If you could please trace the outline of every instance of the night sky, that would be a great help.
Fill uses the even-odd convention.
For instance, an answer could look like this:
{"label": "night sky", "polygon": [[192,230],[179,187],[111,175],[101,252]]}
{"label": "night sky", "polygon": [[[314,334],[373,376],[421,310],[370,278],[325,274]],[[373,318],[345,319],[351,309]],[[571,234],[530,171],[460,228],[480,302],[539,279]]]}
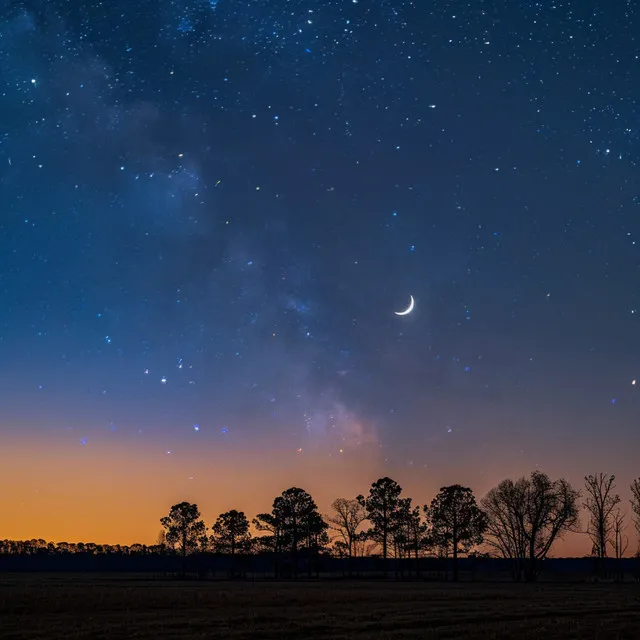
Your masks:
{"label": "night sky", "polygon": [[4,0],[0,16],[0,500],[3,537],[153,543],[171,503],[196,500],[209,523],[223,510],[265,511],[279,492],[294,484],[310,491],[324,512],[333,498],[364,493],[375,478],[389,474],[423,505],[442,484],[468,483],[479,497],[500,480],[540,469],[580,486],[585,473],[615,473],[626,505],[628,484],[639,475],[640,343],[640,57],[640,19],[633,0],[584,1],[458,0]]}

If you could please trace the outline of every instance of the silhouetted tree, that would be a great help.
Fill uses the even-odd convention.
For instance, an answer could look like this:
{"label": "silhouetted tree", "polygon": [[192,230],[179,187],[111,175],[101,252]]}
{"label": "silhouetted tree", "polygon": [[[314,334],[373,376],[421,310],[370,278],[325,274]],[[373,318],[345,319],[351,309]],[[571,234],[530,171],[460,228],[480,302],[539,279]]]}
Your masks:
{"label": "silhouetted tree", "polygon": [[330,548],[330,552],[332,556],[340,559],[344,559],[349,560],[349,552],[348,545],[341,539],[332,539]]}
{"label": "silhouetted tree", "polygon": [[450,553],[453,560],[453,580],[458,581],[458,557],[460,553],[467,554],[474,546],[479,545],[483,542],[483,535],[487,528],[487,517],[477,506],[475,498],[471,489],[460,485],[442,487],[429,506],[424,507],[426,517],[428,522],[430,539],[434,545],[446,550],[447,558]]}
{"label": "silhouetted tree", "polygon": [[277,554],[284,549],[288,550],[292,558],[294,577],[298,574],[300,549],[306,545],[307,549],[316,555],[324,542],[323,535],[326,531],[327,526],[319,512],[316,503],[310,495],[302,489],[294,487],[285,491],[274,500],[271,514],[259,514],[254,521],[258,529],[262,531],[268,531],[274,539],[274,550]]}
{"label": "silhouetted tree", "polygon": [[[399,498],[398,503],[398,507],[392,518],[391,534],[394,550],[394,554],[396,558],[412,558],[412,553],[416,561],[416,572],[419,573],[418,557],[424,541],[425,526],[421,518],[419,506],[413,506],[411,497]],[[401,575],[403,575],[404,563],[400,563],[399,567]]]}
{"label": "silhouetted tree", "polygon": [[[612,533],[614,510],[621,500],[619,495],[615,493],[615,475],[606,476],[603,472],[598,474],[585,476],[585,484],[586,498],[584,504],[589,514],[589,521],[587,527],[587,532],[593,544],[593,553],[601,562],[607,555],[607,548]],[[602,563],[599,563],[599,570],[602,570]]]}
{"label": "silhouetted tree", "polygon": [[[306,535],[306,549],[308,557],[308,574],[310,577],[315,566],[316,574],[320,570],[318,561],[320,553],[328,547],[330,540],[327,532],[328,526],[321,515],[316,508],[315,512],[310,514],[305,523]],[[313,559],[313,567],[311,560]]]}
{"label": "silhouetted tree", "polygon": [[159,554],[165,554],[166,552],[167,546],[166,533],[165,529],[161,529],[157,537],[156,544]]}
{"label": "silhouetted tree", "polygon": [[212,542],[215,550],[232,555],[238,552],[244,552],[249,548],[251,537],[249,531],[250,524],[244,513],[236,510],[230,510],[230,511],[220,514],[212,527]]}
{"label": "silhouetted tree", "polygon": [[202,553],[205,553],[211,550],[212,546],[212,542],[210,538],[206,532],[206,525],[205,529],[202,535],[199,537],[196,550]]}
{"label": "silhouetted tree", "polygon": [[364,557],[371,556],[378,545],[376,541],[371,539],[369,530],[360,530],[357,535],[354,544],[354,557]]}
{"label": "silhouetted tree", "polygon": [[400,525],[403,530],[403,535],[405,547],[405,555],[411,559],[412,553],[415,560],[416,571],[419,575],[419,556],[425,545],[426,523],[422,520],[419,506],[413,506],[410,498],[408,498],[401,508],[401,518]]}
{"label": "silhouetted tree", "polygon": [[632,518],[635,526],[636,532],[640,542],[640,478],[633,480],[630,488],[632,495],[631,501],[632,511]]}
{"label": "silhouetted tree", "polygon": [[258,514],[252,521],[257,530],[265,534],[256,538],[255,543],[259,550],[264,551],[269,551],[274,554],[274,577],[278,578],[280,574],[280,558],[283,548],[283,523],[279,512]]}
{"label": "silhouetted tree", "polygon": [[250,524],[244,513],[236,510],[230,510],[230,511],[220,514],[212,527],[213,534],[211,540],[214,550],[222,552],[230,555],[231,563],[231,576],[235,575],[235,564],[236,554],[248,551],[251,543],[251,537],[249,531]]}
{"label": "silhouetted tree", "polygon": [[522,575],[523,563],[526,558],[524,577],[528,580],[536,580],[538,561],[545,558],[554,542],[569,531],[575,530],[578,523],[578,509],[577,502],[580,495],[565,479],[552,480],[545,474],[539,471],[534,471],[529,478],[524,477],[514,482],[510,479],[502,481],[498,486],[490,490],[480,503],[487,516],[487,543],[503,556],[513,561],[515,579],[520,579]]}
{"label": "silhouetted tree", "polygon": [[[393,518],[390,530],[392,543],[393,555],[396,558],[401,559],[405,557],[408,544],[407,528],[407,524],[410,517],[411,508],[411,498],[400,498],[398,501],[398,507],[393,515]],[[396,575],[399,568],[402,576],[404,567],[403,563],[396,563]]]}
{"label": "silhouetted tree", "polygon": [[402,489],[398,483],[388,477],[384,477],[371,484],[369,495],[365,498],[359,495],[359,500],[366,510],[368,519],[372,526],[368,533],[370,537],[381,545],[384,564],[384,572],[387,573],[387,562],[389,547],[394,529],[397,525],[399,512],[401,508],[400,496]]}
{"label": "silhouetted tree", "polygon": [[616,509],[612,514],[611,519],[611,537],[608,543],[611,545],[616,561],[616,578],[619,582],[623,580],[623,573],[621,560],[627,550],[629,542],[629,538],[625,533],[626,526],[625,515],[620,509]]}
{"label": "silhouetted tree", "polygon": [[342,539],[341,542],[345,545],[344,549],[336,548],[342,551],[349,560],[349,574],[352,574],[352,559],[355,554],[355,546],[360,527],[367,518],[367,513],[362,503],[358,498],[354,499],[338,498],[331,505],[333,512],[327,518],[328,526],[339,534]]}
{"label": "silhouetted tree", "polygon": [[168,516],[163,517],[160,521],[166,532],[166,542],[173,547],[178,546],[178,550],[182,557],[182,562],[183,576],[186,572],[186,558],[187,554],[197,550],[199,545],[206,532],[206,527],[202,519],[197,505],[187,502],[182,502],[172,506]]}

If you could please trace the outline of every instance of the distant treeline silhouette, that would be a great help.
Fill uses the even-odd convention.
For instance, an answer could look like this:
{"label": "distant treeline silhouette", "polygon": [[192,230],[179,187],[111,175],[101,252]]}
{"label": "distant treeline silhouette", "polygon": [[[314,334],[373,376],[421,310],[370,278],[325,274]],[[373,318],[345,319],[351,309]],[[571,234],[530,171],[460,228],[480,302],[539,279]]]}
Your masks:
{"label": "distant treeline silhouette", "polygon": [[[593,578],[622,580],[625,575],[639,576],[640,558],[624,558],[630,543],[626,531],[628,518],[622,510],[614,476],[601,473],[585,476],[583,493],[575,489],[564,479],[551,480],[547,474],[535,470],[529,477],[505,480],[489,491],[478,504],[471,488],[455,485],[442,487],[430,503],[421,507],[404,495],[400,484],[386,476],[371,484],[368,495],[335,499],[328,514],[322,515],[310,493],[294,486],[275,498],[270,511],[256,515],[251,524],[243,511],[231,510],[220,514],[209,529],[195,503],[183,502],[173,505],[168,514],[160,519],[162,529],[155,545],[100,545],[92,543],[48,543],[44,540],[0,541],[0,570],[129,570],[181,575],[289,578],[340,575],[352,577],[381,576],[436,578],[476,578],[492,573],[532,582],[552,566],[555,573],[584,573],[587,566]],[[571,532],[589,536],[592,543],[592,556],[584,561],[547,559],[554,542]],[[640,478],[631,483],[631,521],[640,537]],[[585,529],[580,529],[580,505],[586,508],[588,521]]]}

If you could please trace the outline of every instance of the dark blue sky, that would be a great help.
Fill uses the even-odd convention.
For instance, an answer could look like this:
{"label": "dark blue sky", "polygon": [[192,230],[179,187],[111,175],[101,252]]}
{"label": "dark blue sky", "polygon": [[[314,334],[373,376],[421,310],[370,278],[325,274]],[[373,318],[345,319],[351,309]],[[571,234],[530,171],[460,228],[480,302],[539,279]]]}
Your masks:
{"label": "dark blue sky", "polygon": [[[469,1],[117,0],[108,3],[68,0],[7,1],[0,12],[0,432],[29,444],[37,458],[54,441],[75,461],[88,448],[128,451],[134,442],[155,457],[201,453],[273,450],[284,456],[350,456],[351,467],[365,456],[382,473],[401,475],[408,466],[424,470],[424,483],[436,483],[464,461],[468,482],[527,472],[536,465],[575,479],[601,468],[629,480],[638,473],[638,390],[640,225],[639,20],[634,2]],[[412,295],[416,302],[412,315],[395,317]]]}

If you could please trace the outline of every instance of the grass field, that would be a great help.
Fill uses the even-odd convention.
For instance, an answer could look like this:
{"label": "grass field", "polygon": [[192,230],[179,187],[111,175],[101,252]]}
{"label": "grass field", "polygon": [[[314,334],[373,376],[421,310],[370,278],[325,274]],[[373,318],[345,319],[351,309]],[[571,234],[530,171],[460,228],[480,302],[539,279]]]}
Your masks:
{"label": "grass field", "polygon": [[460,639],[489,640],[501,638],[532,639],[640,639],[640,585],[542,584],[538,585],[351,582],[250,583],[174,582],[103,576],[58,576],[0,575],[0,639],[39,638],[50,640],[83,638],[110,639],[139,638],[158,640],[184,638],[274,639],[279,638],[309,640],[317,638],[337,640],[345,638],[372,639]]}

